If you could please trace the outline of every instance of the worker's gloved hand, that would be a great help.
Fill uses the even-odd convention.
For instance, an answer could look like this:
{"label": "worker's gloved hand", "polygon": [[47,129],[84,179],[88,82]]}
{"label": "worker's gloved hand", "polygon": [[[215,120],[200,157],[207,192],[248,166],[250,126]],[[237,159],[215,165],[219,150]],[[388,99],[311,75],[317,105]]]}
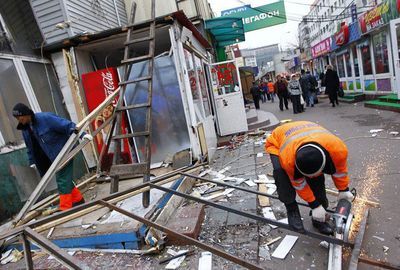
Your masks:
{"label": "worker's gloved hand", "polygon": [[36,165],[35,164],[31,164],[30,167],[31,168],[36,169]]}
{"label": "worker's gloved hand", "polygon": [[93,136],[89,134],[85,134],[82,138],[83,140],[92,141],[93,140]]}
{"label": "worker's gloved hand", "polygon": [[319,222],[325,222],[326,220],[326,213],[327,213],[325,209],[324,209],[322,205],[321,205],[314,209],[312,209],[312,219]]}
{"label": "worker's gloved hand", "polygon": [[351,192],[347,190],[348,191],[339,191],[338,200],[342,199],[346,199],[347,200],[350,202],[352,202],[354,200],[354,196]]}

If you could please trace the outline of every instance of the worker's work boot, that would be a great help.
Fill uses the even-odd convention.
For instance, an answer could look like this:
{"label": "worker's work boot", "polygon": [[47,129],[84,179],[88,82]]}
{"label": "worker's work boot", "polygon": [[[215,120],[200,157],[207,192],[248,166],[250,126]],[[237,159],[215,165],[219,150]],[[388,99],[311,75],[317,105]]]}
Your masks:
{"label": "worker's work boot", "polygon": [[73,203],[72,206],[73,207],[80,205],[85,203],[85,201],[83,197],[82,198],[80,201],[76,202]]}
{"label": "worker's work boot", "polygon": [[334,230],[332,225],[328,222],[320,222],[313,219],[312,218],[312,223],[315,228],[321,233],[327,235],[332,235],[334,234]]}
{"label": "worker's work boot", "polygon": [[293,203],[291,204],[285,205],[287,210],[288,223],[292,228],[293,229],[298,232],[303,232],[305,231],[297,203]]}

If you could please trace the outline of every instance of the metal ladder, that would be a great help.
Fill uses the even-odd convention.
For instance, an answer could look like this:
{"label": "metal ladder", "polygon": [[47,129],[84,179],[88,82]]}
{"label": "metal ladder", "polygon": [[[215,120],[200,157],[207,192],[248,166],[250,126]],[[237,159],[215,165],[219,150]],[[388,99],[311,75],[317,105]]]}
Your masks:
{"label": "metal ladder", "polygon": [[[134,3],[131,12],[128,29],[126,42],[125,43],[124,58],[121,62],[124,66],[124,74],[123,81],[119,84],[121,87],[120,97],[117,104],[115,112],[117,115],[112,130],[115,128],[115,132],[112,131],[109,138],[115,142],[113,161],[110,171],[111,180],[110,193],[118,192],[119,180],[120,175],[143,175],[143,182],[150,182],[151,148],[152,118],[152,112],[153,72],[155,52],[155,33],[156,29],[155,6],[155,0],[151,0],[151,18],[149,22],[149,35],[143,38],[132,39],[132,33],[134,29],[133,24],[136,11],[136,3]],[[121,140],[135,138],[144,137],[144,143],[145,147],[144,160],[138,163],[126,164],[121,164]],[[145,130],[137,131],[135,126],[132,127],[133,129],[132,133],[126,134],[122,134],[121,130],[122,114],[131,110],[136,110],[138,109],[145,109],[146,113],[145,126]],[[145,81],[148,81],[147,98],[147,102],[124,106],[123,98],[125,94],[127,85],[134,84]],[[142,61],[148,61],[148,75],[128,80],[132,69],[132,65]],[[150,47],[147,55],[131,57],[131,45],[148,42]],[[150,191],[143,192],[142,201],[144,207],[148,207],[150,200]]]}

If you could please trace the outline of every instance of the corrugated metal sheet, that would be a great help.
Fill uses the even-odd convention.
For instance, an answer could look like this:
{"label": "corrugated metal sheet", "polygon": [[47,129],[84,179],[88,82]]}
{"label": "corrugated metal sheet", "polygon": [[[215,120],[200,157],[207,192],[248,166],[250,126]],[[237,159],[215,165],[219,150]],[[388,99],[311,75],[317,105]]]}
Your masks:
{"label": "corrugated metal sheet", "polygon": [[29,54],[30,55],[34,54],[32,48],[41,43],[41,34],[37,26],[32,14],[31,8],[28,1],[22,0],[0,0],[0,12],[5,23],[6,27],[10,32],[12,43],[13,48],[15,49],[15,53]]}
{"label": "corrugated metal sheet", "polygon": [[62,10],[61,2],[58,0],[30,0],[33,12],[34,12],[37,22],[46,40],[47,44],[61,40],[70,37],[67,30],[56,29],[55,26],[56,24],[61,23],[67,20],[65,15]]}
{"label": "corrugated metal sheet", "polygon": [[[123,0],[95,0],[30,0],[32,8],[36,17],[38,24],[46,38],[48,44],[67,38],[84,33],[94,33],[113,28],[127,24],[127,17],[125,9],[125,4]],[[63,22],[70,22],[70,29],[56,29],[55,25]]]}

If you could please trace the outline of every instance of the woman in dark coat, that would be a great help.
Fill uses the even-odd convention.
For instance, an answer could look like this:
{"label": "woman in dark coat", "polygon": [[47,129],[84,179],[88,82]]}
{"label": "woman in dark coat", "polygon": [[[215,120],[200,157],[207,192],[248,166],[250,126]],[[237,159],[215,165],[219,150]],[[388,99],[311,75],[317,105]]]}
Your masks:
{"label": "woman in dark coat", "polygon": [[327,70],[325,74],[325,79],[326,93],[328,94],[330,102],[332,105],[332,107],[335,107],[335,102],[337,106],[338,104],[339,106],[338,99],[338,93],[340,84],[338,75],[336,71],[334,71],[331,65],[327,65]]}

